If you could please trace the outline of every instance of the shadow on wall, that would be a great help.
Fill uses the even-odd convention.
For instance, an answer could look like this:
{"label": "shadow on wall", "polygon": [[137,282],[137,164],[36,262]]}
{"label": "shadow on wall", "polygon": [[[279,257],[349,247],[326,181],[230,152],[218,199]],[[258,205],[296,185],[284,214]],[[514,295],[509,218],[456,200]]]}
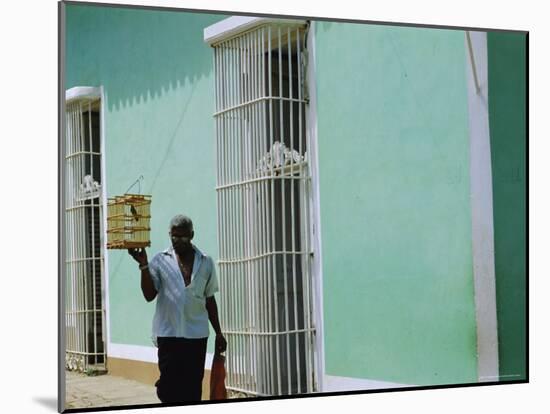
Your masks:
{"label": "shadow on wall", "polygon": [[109,111],[118,110],[130,105],[139,104],[157,98],[170,91],[195,82],[212,72],[212,53],[210,47],[202,41],[204,28],[226,17],[225,15],[170,11],[165,11],[68,4],[66,8],[66,87],[104,85],[108,93]]}

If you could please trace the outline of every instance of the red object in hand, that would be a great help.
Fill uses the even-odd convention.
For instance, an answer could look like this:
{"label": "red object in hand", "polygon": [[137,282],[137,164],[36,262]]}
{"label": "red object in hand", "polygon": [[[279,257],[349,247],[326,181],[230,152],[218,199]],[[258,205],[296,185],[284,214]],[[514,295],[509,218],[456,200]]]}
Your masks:
{"label": "red object in hand", "polygon": [[215,353],[213,359],[210,376],[210,400],[222,400],[227,399],[227,392],[225,386],[225,379],[226,375],[225,364],[225,356]]}

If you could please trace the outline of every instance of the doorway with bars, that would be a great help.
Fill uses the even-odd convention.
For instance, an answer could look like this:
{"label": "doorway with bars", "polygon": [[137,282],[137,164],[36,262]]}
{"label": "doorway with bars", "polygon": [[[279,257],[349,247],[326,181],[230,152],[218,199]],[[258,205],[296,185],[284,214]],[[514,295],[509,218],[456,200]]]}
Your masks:
{"label": "doorway with bars", "polygon": [[227,386],[231,390],[249,395],[287,395],[319,391],[316,364],[317,351],[315,317],[313,313],[314,281],[312,275],[312,251],[311,186],[312,167],[309,158],[310,138],[306,128],[307,93],[306,82],[307,51],[306,47],[307,25],[300,22],[266,23],[213,44],[216,100],[215,117],[217,148],[217,183],[221,320],[222,328],[228,340],[227,361]]}

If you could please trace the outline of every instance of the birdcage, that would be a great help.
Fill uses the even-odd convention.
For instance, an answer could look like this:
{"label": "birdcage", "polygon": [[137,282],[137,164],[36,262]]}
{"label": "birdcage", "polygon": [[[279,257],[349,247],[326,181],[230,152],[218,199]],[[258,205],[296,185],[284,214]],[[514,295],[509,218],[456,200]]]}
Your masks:
{"label": "birdcage", "polygon": [[150,212],[151,196],[147,195],[131,194],[125,194],[122,196],[117,196],[108,199],[107,208],[108,212],[107,219],[107,249],[122,249],[150,247]]}

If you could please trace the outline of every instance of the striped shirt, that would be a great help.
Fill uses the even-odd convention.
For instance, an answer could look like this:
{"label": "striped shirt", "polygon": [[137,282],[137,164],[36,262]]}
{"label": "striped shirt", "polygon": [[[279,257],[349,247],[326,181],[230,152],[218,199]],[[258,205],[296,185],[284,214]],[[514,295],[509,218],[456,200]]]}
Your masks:
{"label": "striped shirt", "polygon": [[157,291],[156,306],[152,329],[152,342],[157,346],[157,337],[161,336],[193,338],[205,338],[209,336],[208,315],[206,308],[206,298],[214,295],[218,290],[218,281],[213,260],[193,245],[195,253],[190,285],[186,286],[177,262],[175,250],[171,247],[155,255],[149,263],[149,269],[154,286]]}

